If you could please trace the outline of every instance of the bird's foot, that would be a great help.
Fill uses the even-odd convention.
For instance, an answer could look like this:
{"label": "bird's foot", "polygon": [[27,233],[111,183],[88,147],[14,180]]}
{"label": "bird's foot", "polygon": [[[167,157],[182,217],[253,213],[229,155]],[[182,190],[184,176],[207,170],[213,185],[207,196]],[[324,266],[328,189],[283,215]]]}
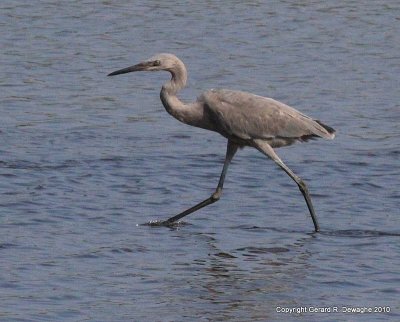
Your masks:
{"label": "bird's foot", "polygon": [[175,221],[171,222],[167,220],[152,220],[144,224],[145,226],[156,227],[163,227],[176,228],[185,225],[185,223],[181,221]]}

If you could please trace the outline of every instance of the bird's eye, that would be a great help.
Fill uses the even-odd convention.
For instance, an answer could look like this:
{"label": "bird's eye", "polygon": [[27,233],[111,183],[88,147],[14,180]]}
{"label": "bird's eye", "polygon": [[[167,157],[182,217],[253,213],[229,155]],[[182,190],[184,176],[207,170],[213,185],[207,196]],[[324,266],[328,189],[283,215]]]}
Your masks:
{"label": "bird's eye", "polygon": [[161,65],[161,61],[159,60],[157,60],[153,62],[153,66],[160,66]]}

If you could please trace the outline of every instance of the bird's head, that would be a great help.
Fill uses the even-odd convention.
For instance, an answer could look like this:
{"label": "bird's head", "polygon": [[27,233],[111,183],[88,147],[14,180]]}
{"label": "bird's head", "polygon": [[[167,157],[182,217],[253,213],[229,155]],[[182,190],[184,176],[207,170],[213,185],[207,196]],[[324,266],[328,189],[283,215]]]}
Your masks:
{"label": "bird's head", "polygon": [[176,68],[183,65],[183,64],[175,55],[171,54],[161,53],[163,54],[158,54],[144,61],[132,66],[118,70],[107,75],[112,76],[131,72],[140,71],[162,71],[160,70],[172,71]]}

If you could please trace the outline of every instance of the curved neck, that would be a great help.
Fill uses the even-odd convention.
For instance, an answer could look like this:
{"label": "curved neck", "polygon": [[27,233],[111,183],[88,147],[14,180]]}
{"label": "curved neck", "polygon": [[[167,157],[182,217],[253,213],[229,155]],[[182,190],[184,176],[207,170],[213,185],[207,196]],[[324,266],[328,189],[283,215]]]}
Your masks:
{"label": "curved neck", "polygon": [[165,89],[168,93],[170,95],[176,95],[177,92],[186,86],[187,78],[187,72],[185,67],[183,63],[179,61],[171,68],[167,70],[171,73],[171,80],[164,84],[163,86],[163,90]]}
{"label": "curved neck", "polygon": [[167,112],[178,120],[186,124],[215,131],[213,124],[208,119],[204,117],[204,108],[200,101],[188,104],[184,104],[176,95],[178,91],[185,87],[187,79],[187,74],[186,69],[182,62],[178,61],[173,68],[167,69],[171,74],[171,80],[163,85],[160,95],[161,100]]}
{"label": "curved neck", "polygon": [[186,86],[187,78],[187,72],[185,67],[183,63],[179,61],[173,67],[167,70],[171,73],[171,80],[164,84],[161,91],[160,96],[162,102],[167,112],[176,118],[180,120],[179,115],[185,104],[176,96],[177,92]]}

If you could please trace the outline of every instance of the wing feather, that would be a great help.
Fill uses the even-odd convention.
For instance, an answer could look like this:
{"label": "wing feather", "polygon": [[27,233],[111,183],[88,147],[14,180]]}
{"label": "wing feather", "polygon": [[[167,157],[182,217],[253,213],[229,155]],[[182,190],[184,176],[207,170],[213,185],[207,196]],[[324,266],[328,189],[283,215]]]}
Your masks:
{"label": "wing feather", "polygon": [[273,99],[260,96],[245,92],[225,90],[211,90],[206,92],[199,98],[209,110],[210,115],[220,133],[226,136],[234,136],[244,140],[255,139],[264,139],[269,140],[278,138],[285,139],[299,139],[313,136],[317,136],[327,138],[333,138],[333,133],[331,133],[323,126],[319,123],[289,106]]}

